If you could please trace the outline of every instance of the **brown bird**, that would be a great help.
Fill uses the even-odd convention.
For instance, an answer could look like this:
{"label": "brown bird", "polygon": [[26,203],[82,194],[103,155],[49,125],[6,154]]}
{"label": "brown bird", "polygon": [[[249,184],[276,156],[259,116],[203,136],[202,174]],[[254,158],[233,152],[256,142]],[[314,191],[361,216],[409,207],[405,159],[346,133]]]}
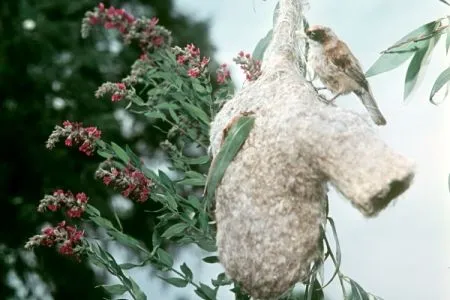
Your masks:
{"label": "brown bird", "polygon": [[324,26],[316,25],[309,28],[306,32],[309,42],[308,63],[328,90],[335,94],[329,101],[334,101],[337,97],[353,92],[359,97],[366,108],[375,124],[380,125],[385,125],[386,121],[379,109],[372,94],[367,80],[357,59],[352,53],[346,43],[339,39],[331,29]]}

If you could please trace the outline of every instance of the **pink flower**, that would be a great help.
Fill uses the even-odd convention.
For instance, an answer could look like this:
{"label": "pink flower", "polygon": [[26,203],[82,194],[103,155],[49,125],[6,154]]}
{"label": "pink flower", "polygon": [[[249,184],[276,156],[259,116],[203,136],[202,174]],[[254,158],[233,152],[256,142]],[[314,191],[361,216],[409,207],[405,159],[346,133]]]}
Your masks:
{"label": "pink flower", "polygon": [[42,232],[43,233],[48,236],[52,236],[54,233],[54,228],[51,227],[47,227],[43,229]]}
{"label": "pink flower", "polygon": [[159,47],[164,44],[164,38],[161,36],[156,36],[151,39],[151,42],[154,46]]}
{"label": "pink flower", "polygon": [[66,214],[71,218],[80,218],[84,210],[78,207],[73,207],[66,211]]}
{"label": "pink flower", "polygon": [[192,57],[195,57],[200,55],[200,49],[198,48],[193,44],[188,44],[186,47],[186,48],[189,52]]}
{"label": "pink flower", "polygon": [[68,137],[65,141],[65,145],[69,147],[72,146],[73,141],[72,138]]}
{"label": "pink flower", "polygon": [[159,23],[159,19],[156,17],[152,17],[150,21],[149,22],[150,27],[154,27]]}
{"label": "pink flower", "polygon": [[107,29],[111,29],[115,27],[115,24],[112,22],[105,22],[104,24],[104,28]]}
{"label": "pink flower", "polygon": [[153,185],[152,181],[145,176],[140,170],[136,169],[130,165],[122,170],[117,170],[117,168],[113,167],[110,162],[106,161],[96,172],[96,177],[102,180],[105,185],[109,185],[118,190],[120,190],[122,195],[138,202],[145,202],[148,198]]}
{"label": "pink flower", "polygon": [[181,65],[183,65],[187,59],[186,58],[184,55],[178,55],[177,58],[177,63]]}
{"label": "pink flower", "polygon": [[249,53],[245,54],[244,53],[243,51],[240,51],[237,56],[232,60],[234,61],[238,64],[239,64],[241,69],[243,70],[247,80],[252,81],[258,79],[261,74],[261,62],[257,60],[253,59]]}
{"label": "pink flower", "polygon": [[125,84],[123,83],[116,83],[116,86],[121,90],[125,90],[126,88]]}
{"label": "pink flower", "polygon": [[[55,212],[60,209],[64,209],[67,215],[72,218],[76,217],[79,218],[84,212],[89,199],[85,193],[78,193],[74,196],[72,192],[65,192],[62,190],[57,190],[51,195],[45,195],[43,199],[40,202],[37,210],[40,212],[47,210]],[[61,223],[60,226],[64,226],[65,224]]]}
{"label": "pink flower", "polygon": [[69,256],[73,255],[73,247],[71,242],[70,241],[66,241],[60,246],[59,251],[62,255],[66,255]]}
{"label": "pink flower", "polygon": [[114,93],[111,98],[111,99],[113,102],[117,102],[123,99],[123,95],[116,93]]}
{"label": "pink flower", "polygon": [[226,83],[226,82],[230,77],[230,72],[226,64],[222,64],[216,72],[217,76],[217,82],[218,84],[222,84]]}
{"label": "pink flower", "polygon": [[205,68],[208,64],[210,60],[209,57],[203,57],[200,63],[201,68]]}
{"label": "pink flower", "polygon": [[45,246],[50,247],[55,246],[60,254],[73,257],[79,261],[80,256],[87,248],[83,246],[82,239],[84,235],[84,231],[78,230],[74,226],[67,225],[65,221],[59,223],[56,227],[48,227],[42,230],[43,235],[36,235],[30,238],[28,242],[24,245],[26,249],[31,249],[38,246]]}
{"label": "pink flower", "polygon": [[89,18],[89,22],[91,25],[95,25],[100,22],[99,21],[98,17],[92,16],[90,17]]}
{"label": "pink flower", "polygon": [[197,78],[200,74],[200,70],[197,68],[196,67],[189,69],[187,72],[188,76],[192,78]]}
{"label": "pink flower", "polygon": [[109,185],[111,183],[112,179],[112,178],[111,176],[107,176],[107,175],[103,177],[103,182],[105,185]]}
{"label": "pink flower", "polygon": [[54,212],[57,211],[58,207],[57,205],[51,204],[49,205],[47,205],[47,209]]}
{"label": "pink flower", "polygon": [[101,131],[94,127],[90,127],[84,128],[81,123],[66,121],[62,123],[64,127],[56,126],[54,130],[47,141],[46,146],[49,149],[53,149],[55,145],[61,138],[65,138],[65,145],[69,147],[75,144],[79,145],[79,150],[83,152],[88,155],[92,155],[96,147],[95,141],[101,138]]}

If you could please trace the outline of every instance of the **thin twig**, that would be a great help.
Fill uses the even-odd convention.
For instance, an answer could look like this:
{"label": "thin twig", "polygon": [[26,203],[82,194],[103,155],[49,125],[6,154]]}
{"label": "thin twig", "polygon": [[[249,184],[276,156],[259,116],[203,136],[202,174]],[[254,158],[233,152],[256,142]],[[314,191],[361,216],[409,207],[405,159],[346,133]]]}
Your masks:
{"label": "thin twig", "polygon": [[[442,31],[447,28],[449,27],[449,25],[446,25],[439,27],[436,29],[431,33],[426,35],[422,35],[418,37],[411,38],[405,41],[394,45],[381,52],[381,54],[389,53],[391,49],[397,48],[406,44],[419,42],[420,41],[428,39],[434,37],[437,33],[442,34]],[[443,1],[445,0],[441,0],[439,1]]]}
{"label": "thin twig", "polygon": [[441,2],[449,6],[450,6],[450,3],[444,0],[438,0]]}

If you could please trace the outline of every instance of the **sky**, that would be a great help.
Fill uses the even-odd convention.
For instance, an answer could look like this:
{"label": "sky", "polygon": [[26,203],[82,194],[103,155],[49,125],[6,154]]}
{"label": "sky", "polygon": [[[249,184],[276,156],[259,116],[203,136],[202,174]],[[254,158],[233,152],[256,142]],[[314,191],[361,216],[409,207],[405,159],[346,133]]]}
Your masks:
{"label": "sky", "polygon": [[[450,172],[450,99],[437,107],[428,101],[429,92],[438,74],[448,66],[449,62],[445,57],[445,37],[437,45],[426,74],[421,84],[407,100],[403,100],[404,81],[407,64],[392,71],[369,78],[374,95],[389,125],[377,129],[381,138],[397,151],[416,163],[416,176],[411,187],[375,218],[364,218],[344,197],[333,191],[330,192],[330,212],[336,223],[343,257],[341,271],[362,285],[366,290],[387,300],[395,299],[425,299],[450,300],[450,196],[448,184],[448,176]],[[366,1],[344,0],[312,0],[305,14],[310,24],[321,24],[329,26],[347,43],[366,69],[378,58],[380,52],[420,25],[444,16],[450,8],[436,0],[378,0]],[[223,63],[231,64],[234,56],[241,50],[252,52],[257,42],[271,29],[273,8],[277,5],[275,0],[177,0],[177,10],[194,18],[209,20],[211,25],[211,37],[217,48],[216,59]],[[197,280],[207,282],[221,270],[220,265],[204,265],[200,259],[204,254],[194,246],[179,252],[177,263],[187,262],[192,268]],[[143,274],[136,273],[137,279],[147,292],[149,299],[176,299],[179,295],[187,299],[196,299],[196,295],[188,296],[185,289],[167,288],[161,289],[160,280],[149,278]],[[355,96],[349,95],[336,100],[339,106],[365,113],[364,108]],[[328,299],[343,299],[335,285],[325,290]],[[232,77],[241,84],[244,78],[237,68],[233,68]],[[217,299],[232,299],[231,294],[222,288]]]}

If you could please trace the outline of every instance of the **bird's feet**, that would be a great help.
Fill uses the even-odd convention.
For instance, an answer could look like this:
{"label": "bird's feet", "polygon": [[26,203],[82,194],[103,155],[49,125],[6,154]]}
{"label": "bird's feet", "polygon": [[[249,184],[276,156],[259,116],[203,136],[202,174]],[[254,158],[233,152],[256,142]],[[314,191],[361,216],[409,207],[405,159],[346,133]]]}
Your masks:
{"label": "bird's feet", "polygon": [[320,101],[328,105],[332,105],[335,106],[334,101],[335,99],[334,98],[330,99],[327,99],[323,94],[322,96],[319,92],[318,94],[318,97]]}

